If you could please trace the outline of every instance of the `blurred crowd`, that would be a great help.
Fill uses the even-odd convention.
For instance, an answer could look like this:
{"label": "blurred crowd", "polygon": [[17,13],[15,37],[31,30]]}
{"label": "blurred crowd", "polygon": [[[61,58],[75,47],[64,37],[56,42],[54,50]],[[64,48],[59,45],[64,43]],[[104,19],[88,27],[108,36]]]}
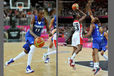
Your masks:
{"label": "blurred crowd", "polygon": [[53,1],[47,1],[49,2],[45,1],[43,4],[43,1],[40,5],[40,3],[33,3],[36,5],[34,6],[31,5],[30,9],[24,9],[21,11],[18,10],[20,9],[10,9],[9,4],[5,2],[4,5],[4,12],[3,10],[4,14],[4,25],[10,25],[10,21],[12,17],[12,20],[15,20],[18,26],[19,25],[29,25],[30,21],[34,14],[35,16],[37,13],[36,9],[40,7],[43,7],[44,5],[45,12],[46,13],[44,13],[47,18],[50,18],[48,20],[51,18],[49,16],[52,14],[50,13],[53,8],[55,8],[55,6],[53,6],[55,2]]}
{"label": "blurred crowd", "polygon": [[[107,16],[108,14],[108,0],[94,0],[94,2],[92,4],[91,9],[92,7],[92,11],[94,15],[95,16]],[[72,10],[72,5],[74,2],[64,2],[66,3],[62,2],[62,6],[63,6],[61,10],[60,8],[60,16],[71,16],[72,12],[71,14]],[[87,2],[87,0],[77,0],[76,3],[80,4],[79,5],[79,7],[82,11],[86,12],[86,9],[85,9]]]}

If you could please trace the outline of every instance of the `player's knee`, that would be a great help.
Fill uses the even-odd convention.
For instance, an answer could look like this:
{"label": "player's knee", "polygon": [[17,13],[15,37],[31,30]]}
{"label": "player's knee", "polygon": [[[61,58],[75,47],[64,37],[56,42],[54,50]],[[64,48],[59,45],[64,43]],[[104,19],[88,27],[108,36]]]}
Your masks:
{"label": "player's knee", "polygon": [[104,54],[102,51],[101,53],[102,57]]}
{"label": "player's knee", "polygon": [[93,56],[95,56],[95,52],[93,50],[92,55]]}
{"label": "player's knee", "polygon": [[79,53],[82,49],[82,45],[81,45],[78,47],[79,51]]}
{"label": "player's knee", "polygon": [[24,44],[23,48],[25,49],[24,51],[27,55],[29,53],[30,49],[30,47],[28,43]]}
{"label": "player's knee", "polygon": [[51,42],[49,46],[49,48],[52,48],[53,47],[53,43]]}
{"label": "player's knee", "polygon": [[25,48],[24,51],[27,55],[28,53],[28,52]]}
{"label": "player's knee", "polygon": [[81,48],[79,48],[78,52],[82,51],[81,50]]}

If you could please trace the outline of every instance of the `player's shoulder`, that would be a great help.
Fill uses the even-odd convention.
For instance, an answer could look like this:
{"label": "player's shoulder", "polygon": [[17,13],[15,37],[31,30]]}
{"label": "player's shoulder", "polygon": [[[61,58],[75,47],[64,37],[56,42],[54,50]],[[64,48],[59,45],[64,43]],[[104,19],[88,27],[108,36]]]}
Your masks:
{"label": "player's shoulder", "polygon": [[91,27],[95,28],[95,24],[93,23],[90,24]]}
{"label": "player's shoulder", "polygon": [[104,32],[105,37],[107,35],[109,34],[106,32]]}

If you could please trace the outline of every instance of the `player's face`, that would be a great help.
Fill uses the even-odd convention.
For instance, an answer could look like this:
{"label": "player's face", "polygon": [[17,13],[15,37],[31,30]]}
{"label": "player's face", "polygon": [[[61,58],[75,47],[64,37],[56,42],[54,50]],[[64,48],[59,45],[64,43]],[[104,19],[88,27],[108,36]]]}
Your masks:
{"label": "player's face", "polygon": [[101,27],[100,26],[99,30],[101,34],[103,33],[104,29]]}
{"label": "player's face", "polygon": [[44,17],[44,10],[40,10],[38,14],[38,15],[40,18]]}

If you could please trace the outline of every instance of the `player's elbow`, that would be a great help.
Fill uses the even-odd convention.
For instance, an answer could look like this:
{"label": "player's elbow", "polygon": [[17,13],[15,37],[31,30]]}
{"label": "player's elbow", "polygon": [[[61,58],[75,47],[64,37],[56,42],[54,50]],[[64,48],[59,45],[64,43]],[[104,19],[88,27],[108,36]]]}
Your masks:
{"label": "player's elbow", "polygon": [[84,16],[87,17],[86,13]]}

